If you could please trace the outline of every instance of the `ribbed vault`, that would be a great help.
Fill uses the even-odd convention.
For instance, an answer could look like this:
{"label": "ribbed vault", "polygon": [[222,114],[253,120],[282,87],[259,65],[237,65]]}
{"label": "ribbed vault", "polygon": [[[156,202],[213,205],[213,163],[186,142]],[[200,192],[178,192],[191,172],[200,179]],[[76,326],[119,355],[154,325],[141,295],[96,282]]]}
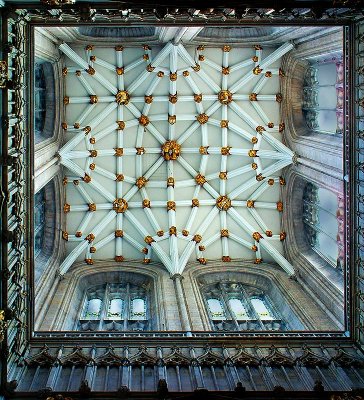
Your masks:
{"label": "ribbed vault", "polygon": [[195,48],[167,43],[164,48],[152,50],[146,45],[143,49],[130,47],[98,48],[88,45],[85,52],[76,51],[66,44],[61,44],[60,49],[67,57],[64,72],[66,80],[66,120],[63,124],[66,142],[59,152],[60,161],[65,169],[64,184],[68,186],[64,210],[68,214],[67,229],[62,235],[68,242],[68,253],[59,270],[63,275],[76,260],[83,258],[89,265],[98,259],[114,258],[117,263],[143,255],[147,264],[152,258],[161,261],[171,274],[181,273],[189,260],[196,258],[204,265],[208,254],[227,262],[235,258],[253,260],[258,264],[263,259],[276,262],[291,276],[295,271],[284,257],[281,242],[286,237],[280,226],[280,213],[283,209],[279,187],[285,183],[280,176],[282,168],[292,163],[293,152],[282,144],[280,136],[284,126],[280,123],[279,104],[282,98],[279,92],[279,80],[283,74],[278,65],[281,57],[293,47],[290,43],[265,51],[259,46],[247,48]]}

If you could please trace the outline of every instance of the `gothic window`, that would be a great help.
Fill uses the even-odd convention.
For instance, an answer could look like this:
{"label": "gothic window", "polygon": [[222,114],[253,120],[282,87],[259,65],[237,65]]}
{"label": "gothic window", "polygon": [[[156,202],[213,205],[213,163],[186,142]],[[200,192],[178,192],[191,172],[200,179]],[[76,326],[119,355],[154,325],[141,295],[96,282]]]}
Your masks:
{"label": "gothic window", "polygon": [[343,130],[343,103],[344,99],[343,84],[344,74],[342,61],[318,64],[314,66],[312,65],[307,69],[304,81],[302,109],[305,117],[306,122],[309,128],[318,133],[337,134],[342,134]]}
{"label": "gothic window", "polygon": [[43,187],[39,192],[35,194],[34,205],[34,246],[34,255],[35,257],[40,254],[43,246],[43,242],[45,226],[45,206],[46,202],[45,195],[45,190]]}
{"label": "gothic window", "polygon": [[108,283],[104,285],[95,286],[90,288],[86,291],[79,321],[81,330],[128,331],[143,331],[149,329],[148,306],[149,302],[147,289],[129,282],[121,283]]}
{"label": "gothic window", "polygon": [[285,330],[287,326],[274,308],[268,296],[263,293],[259,290],[249,286],[245,286],[240,283],[217,283],[219,284],[208,285],[203,287],[203,293],[212,327],[215,330],[236,330],[240,331],[249,330]]}
{"label": "gothic window", "polygon": [[40,59],[36,59],[34,70],[34,130],[35,142],[36,144],[45,139],[52,137],[54,128],[55,108],[55,88],[53,70],[53,65]]}
{"label": "gothic window", "polygon": [[324,259],[331,265],[335,267],[341,268],[342,255],[343,249],[343,243],[341,239],[340,230],[343,227],[342,214],[340,209],[342,205],[336,194],[324,188],[319,188],[311,183],[307,183],[304,189],[303,198],[303,219],[305,234],[310,246]]}

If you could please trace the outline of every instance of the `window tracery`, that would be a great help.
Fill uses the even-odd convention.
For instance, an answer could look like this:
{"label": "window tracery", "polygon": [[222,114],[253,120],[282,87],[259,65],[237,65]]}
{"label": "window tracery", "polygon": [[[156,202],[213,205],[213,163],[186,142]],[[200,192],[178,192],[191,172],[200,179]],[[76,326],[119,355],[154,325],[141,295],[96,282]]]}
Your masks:
{"label": "window tracery", "polygon": [[316,66],[310,65],[306,72],[304,80],[302,108],[306,122],[309,128],[318,133],[337,134],[342,134],[343,130],[343,115],[344,83],[343,62],[339,60],[340,61],[320,64]]}
{"label": "window tracery", "polygon": [[107,284],[92,287],[86,290],[83,304],[80,315],[79,324],[81,330],[131,331],[142,331],[150,329],[148,314],[149,296],[146,288],[129,282],[124,282],[120,283],[105,283]]}
{"label": "window tracery", "polygon": [[203,294],[211,325],[214,330],[286,330],[286,324],[276,310],[267,295],[255,288],[238,283],[219,283],[203,287]]}
{"label": "window tracery", "polygon": [[309,244],[315,251],[331,265],[340,269],[342,268],[343,250],[344,252],[342,229],[343,231],[343,205],[341,200],[332,192],[324,188],[320,188],[312,183],[307,183],[303,192],[303,219],[305,234]]}
{"label": "window tracery", "polygon": [[54,128],[55,108],[55,84],[52,64],[37,58],[34,67],[34,131],[35,143],[37,144],[46,139],[52,137]]}
{"label": "window tracery", "polygon": [[34,204],[35,202],[34,211],[34,249],[35,257],[40,254],[43,246],[43,242],[45,226],[45,207],[46,203],[45,192],[44,188],[35,194]]}

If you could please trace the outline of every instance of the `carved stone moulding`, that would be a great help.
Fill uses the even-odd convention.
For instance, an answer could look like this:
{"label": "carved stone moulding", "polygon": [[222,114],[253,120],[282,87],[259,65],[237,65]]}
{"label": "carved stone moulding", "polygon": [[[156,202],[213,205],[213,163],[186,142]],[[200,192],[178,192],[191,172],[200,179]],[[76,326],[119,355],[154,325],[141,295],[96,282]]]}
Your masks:
{"label": "carved stone moulding", "polygon": [[217,208],[221,211],[227,211],[231,206],[231,200],[228,196],[224,195],[217,197],[216,204]]}
{"label": "carved stone moulding", "polygon": [[167,161],[173,160],[177,160],[180,154],[181,150],[181,145],[176,142],[177,141],[172,140],[168,140],[162,145],[161,150],[163,158]]}
{"label": "carved stone moulding", "polygon": [[224,105],[228,105],[233,100],[233,96],[231,92],[228,90],[221,90],[218,94],[218,99],[220,103]]}
{"label": "carved stone moulding", "polygon": [[128,203],[125,199],[121,198],[117,198],[119,199],[115,199],[113,203],[113,210],[117,213],[124,213],[128,208]]}
{"label": "carved stone moulding", "polygon": [[128,92],[125,90],[120,90],[115,96],[115,101],[120,105],[126,105],[128,104],[130,100],[130,96]]}

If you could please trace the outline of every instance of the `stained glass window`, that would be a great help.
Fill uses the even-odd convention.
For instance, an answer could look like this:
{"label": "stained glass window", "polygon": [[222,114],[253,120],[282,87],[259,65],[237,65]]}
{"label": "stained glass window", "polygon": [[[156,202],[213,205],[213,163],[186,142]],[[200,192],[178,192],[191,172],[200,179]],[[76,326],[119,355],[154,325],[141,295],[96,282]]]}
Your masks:
{"label": "stained glass window", "polygon": [[306,238],[313,249],[330,264],[335,267],[341,267],[340,260],[343,244],[340,238],[340,228],[342,228],[341,220],[342,216],[340,210],[340,202],[336,194],[324,188],[320,188],[311,183],[307,183],[304,190],[303,199],[303,219]]}
{"label": "stained glass window", "polygon": [[145,330],[149,329],[148,308],[148,294],[146,288],[127,282],[122,283],[109,283],[92,287],[87,290],[85,294],[85,301],[80,320],[80,330],[103,330],[122,331]]}
{"label": "stained glass window", "polygon": [[343,62],[339,59],[312,65],[307,69],[304,81],[302,108],[306,121],[308,127],[313,130],[320,133],[337,134],[342,134],[343,130],[343,125],[344,83]]}
{"label": "stained glass window", "polygon": [[240,283],[234,282],[224,282],[203,287],[204,294],[208,313],[213,330],[236,330],[240,331],[249,330],[285,330],[287,325],[282,319],[278,312],[274,308],[268,296],[250,286],[246,286]]}
{"label": "stained glass window", "polygon": [[45,190],[43,187],[39,192],[35,194],[34,203],[34,240],[35,258],[41,251],[43,246],[43,242],[45,225],[45,206],[46,202],[45,195]]}

